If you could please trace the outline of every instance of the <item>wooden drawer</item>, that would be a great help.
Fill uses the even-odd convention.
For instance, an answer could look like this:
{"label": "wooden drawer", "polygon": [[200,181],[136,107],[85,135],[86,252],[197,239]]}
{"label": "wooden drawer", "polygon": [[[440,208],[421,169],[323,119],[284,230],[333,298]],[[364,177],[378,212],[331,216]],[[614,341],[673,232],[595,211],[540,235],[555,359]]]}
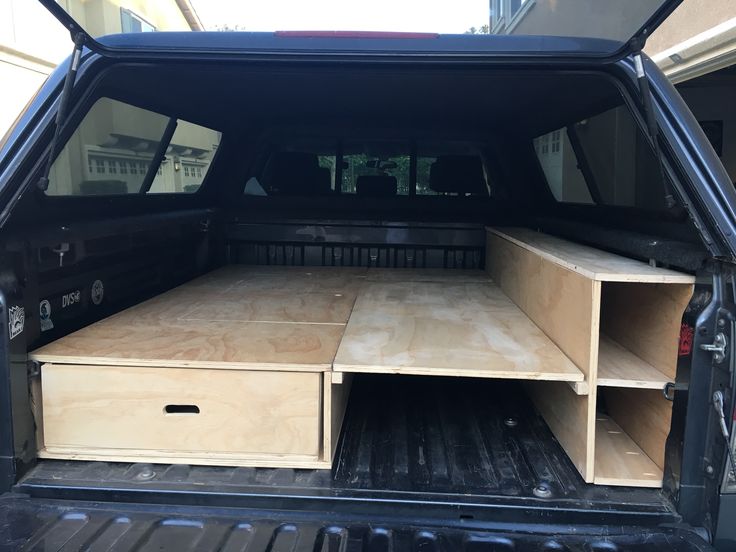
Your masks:
{"label": "wooden drawer", "polygon": [[[275,465],[274,458],[318,459],[321,452],[322,428],[322,374],[317,372],[285,372],[181,368],[129,367],[45,364],[42,368],[42,395],[43,437],[47,456],[88,457],[95,451],[99,455],[116,456],[126,460],[139,456],[155,461],[173,462],[180,456],[186,459],[212,459],[211,463],[259,465],[259,462],[237,462],[238,458],[264,458],[264,464]],[[231,460],[218,463],[217,457]]]}

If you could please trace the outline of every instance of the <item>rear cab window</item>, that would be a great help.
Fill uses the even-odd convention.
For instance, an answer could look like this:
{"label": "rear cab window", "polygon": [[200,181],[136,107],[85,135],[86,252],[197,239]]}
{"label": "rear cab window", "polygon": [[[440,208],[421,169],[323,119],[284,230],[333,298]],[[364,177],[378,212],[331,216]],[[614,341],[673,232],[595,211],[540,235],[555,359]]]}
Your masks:
{"label": "rear cab window", "polygon": [[323,143],[317,138],[311,140],[307,138],[294,143],[271,145],[261,169],[255,169],[247,180],[244,192],[245,196],[331,196],[335,195],[380,198],[419,196],[490,197],[490,187],[480,150],[477,146],[442,143],[427,145],[408,141],[342,140]]}
{"label": "rear cab window", "polygon": [[47,196],[86,196],[135,194],[194,193],[200,188],[207,174],[221,139],[220,132],[180,119],[174,118],[110,98],[100,98],[90,109],[64,146],[52,165]]}

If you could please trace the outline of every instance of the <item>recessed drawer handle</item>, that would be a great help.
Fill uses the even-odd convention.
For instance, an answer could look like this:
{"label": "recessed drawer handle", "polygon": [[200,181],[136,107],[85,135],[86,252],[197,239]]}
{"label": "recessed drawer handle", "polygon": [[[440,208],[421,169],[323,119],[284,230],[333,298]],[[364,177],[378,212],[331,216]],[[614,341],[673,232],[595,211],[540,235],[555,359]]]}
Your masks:
{"label": "recessed drawer handle", "polygon": [[164,413],[167,415],[195,415],[200,413],[200,409],[197,405],[187,404],[169,404],[164,407]]}

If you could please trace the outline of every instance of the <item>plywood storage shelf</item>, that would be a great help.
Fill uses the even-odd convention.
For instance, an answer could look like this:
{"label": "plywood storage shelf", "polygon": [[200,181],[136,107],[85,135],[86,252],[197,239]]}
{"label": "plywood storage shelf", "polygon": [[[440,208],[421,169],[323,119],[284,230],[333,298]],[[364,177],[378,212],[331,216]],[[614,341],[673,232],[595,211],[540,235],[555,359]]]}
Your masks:
{"label": "plywood storage shelf", "polygon": [[349,390],[349,379],[333,380],[330,368],[356,295],[354,274],[294,269],[279,270],[237,267],[216,271],[60,339],[33,352],[31,358],[41,363],[41,383],[35,388],[41,457],[49,458],[277,467],[330,468]]}
{"label": "plywood storage shelf", "polygon": [[487,234],[486,267],[492,278],[505,293],[572,361],[584,375],[584,381],[566,385],[536,383],[529,387],[532,398],[586,481],[614,485],[658,486],[661,482],[665,441],[671,417],[671,407],[661,393],[663,387],[675,378],[679,333],[682,316],[693,292],[694,277],[523,228],[489,228]]}

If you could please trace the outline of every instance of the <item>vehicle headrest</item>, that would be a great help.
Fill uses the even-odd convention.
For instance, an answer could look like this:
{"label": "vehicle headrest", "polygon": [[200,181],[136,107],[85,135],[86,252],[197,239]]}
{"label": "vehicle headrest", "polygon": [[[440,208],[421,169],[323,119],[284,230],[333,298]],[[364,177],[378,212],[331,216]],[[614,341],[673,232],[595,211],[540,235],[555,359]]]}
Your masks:
{"label": "vehicle headrest", "polygon": [[479,157],[469,155],[441,156],[431,165],[430,170],[429,186],[432,191],[443,193],[448,193],[482,195],[489,195],[485,180],[481,161]]}
{"label": "vehicle headrest", "polygon": [[331,193],[332,189],[331,169],[324,167],[318,167],[314,170],[313,177],[313,181],[311,182],[310,189],[316,194],[322,195]]}
{"label": "vehicle headrest", "polygon": [[397,178],[387,175],[364,175],[358,177],[356,183],[356,191],[357,195],[367,197],[394,197],[397,193]]}
{"label": "vehicle headrest", "polygon": [[311,195],[315,193],[314,189],[317,179],[317,172],[319,168],[317,156],[314,154],[298,152],[279,152],[272,158],[273,171],[269,185],[271,191],[282,194],[305,195]]}
{"label": "vehicle headrest", "polygon": [[128,186],[126,182],[118,180],[85,180],[80,183],[80,193],[83,195],[113,195],[128,194]]}

